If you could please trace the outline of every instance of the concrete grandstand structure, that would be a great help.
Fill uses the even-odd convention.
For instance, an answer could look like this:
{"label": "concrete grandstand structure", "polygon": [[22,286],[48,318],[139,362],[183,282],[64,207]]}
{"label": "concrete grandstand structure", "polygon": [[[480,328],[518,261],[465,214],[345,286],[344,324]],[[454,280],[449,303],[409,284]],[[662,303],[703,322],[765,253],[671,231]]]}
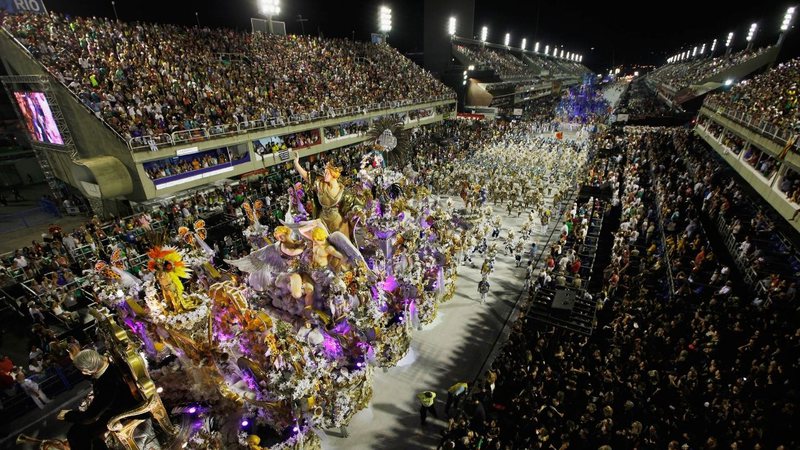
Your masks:
{"label": "concrete grandstand structure", "polygon": [[[62,119],[58,127],[65,139],[64,146],[31,141],[45,170],[79,191],[91,200],[95,210],[118,214],[130,211],[130,203],[144,202],[228,178],[260,173],[271,166],[283,163],[285,159],[276,154],[256,152],[258,142],[286,142],[301,134],[315,135],[316,139],[297,149],[302,157],[362,142],[367,139],[364,130],[331,138],[326,129],[341,127],[357,122],[368,127],[376,119],[391,116],[408,128],[434,123],[456,115],[456,97],[442,86],[441,95],[416,98],[413,92],[401,93],[400,98],[364,104],[352,97],[347,107],[331,108],[320,114],[301,113],[227,123],[216,123],[191,129],[181,129],[168,133],[158,133],[135,136],[123,136],[119,128],[108,123],[100,112],[93,110],[55,74],[53,70],[4,26],[0,34],[0,51],[8,76],[4,81],[9,91],[42,91],[47,93],[48,103],[55,117]],[[148,172],[148,167],[189,155],[201,155],[214,152],[214,167],[194,167],[191,171],[156,180]],[[421,70],[419,74],[434,83],[439,83]]]}
{"label": "concrete grandstand structure", "polygon": [[559,93],[562,88],[579,84],[590,70],[577,61],[542,53],[542,52],[479,41],[453,35],[451,42],[451,49],[455,73],[462,69],[463,80],[456,83],[462,85],[460,90],[456,85],[457,91],[463,93],[463,103],[466,109],[473,107],[510,108],[520,107],[526,102]]}

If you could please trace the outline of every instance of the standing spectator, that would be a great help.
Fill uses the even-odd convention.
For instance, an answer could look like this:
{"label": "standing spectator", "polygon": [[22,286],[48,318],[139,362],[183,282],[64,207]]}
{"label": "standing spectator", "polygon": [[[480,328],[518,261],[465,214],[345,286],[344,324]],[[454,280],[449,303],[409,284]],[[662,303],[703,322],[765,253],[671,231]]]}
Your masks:
{"label": "standing spectator", "polygon": [[16,374],[16,380],[22,389],[34,402],[39,409],[44,409],[46,403],[50,403],[51,401],[40,388],[38,384],[32,380],[25,377],[24,373],[20,372]]}

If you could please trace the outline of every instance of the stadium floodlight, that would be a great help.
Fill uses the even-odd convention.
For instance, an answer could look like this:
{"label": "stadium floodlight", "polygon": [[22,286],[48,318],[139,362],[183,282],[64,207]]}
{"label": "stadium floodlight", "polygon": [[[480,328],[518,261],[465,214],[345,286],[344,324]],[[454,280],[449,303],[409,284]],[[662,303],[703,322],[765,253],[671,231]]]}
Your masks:
{"label": "stadium floodlight", "polygon": [[269,33],[272,34],[274,33],[273,27],[273,23],[272,18],[280,14],[280,4],[279,0],[259,0],[258,5],[260,12],[268,18],[268,25]]}
{"label": "stadium floodlight", "polygon": [[564,51],[565,50],[561,49],[560,54],[560,58],[564,58]]}
{"label": "stadium floodlight", "polygon": [[448,24],[448,34],[453,37],[456,33],[456,18],[451,16],[449,19]]}
{"label": "stadium floodlight", "polygon": [[787,32],[792,26],[794,18],[796,7],[792,6],[787,9],[780,28],[781,32],[778,40],[777,45],[781,46],[785,38]]}
{"label": "stadium floodlight", "polygon": [[488,37],[488,28],[489,27],[483,26],[481,30],[481,40],[482,42],[486,42]]}
{"label": "stadium floodlight", "polygon": [[510,44],[510,33],[507,33],[505,35],[504,44],[507,48]]}
{"label": "stadium floodlight", "polygon": [[521,44],[521,49],[523,50],[527,49],[526,48],[527,41],[526,38],[523,38]]}
{"label": "stadium floodlight", "polygon": [[785,14],[781,27],[781,31],[787,31],[791,25],[792,20],[795,12],[795,7],[793,6],[788,8]]}
{"label": "stadium floodlight", "polygon": [[700,55],[703,55],[705,52],[706,45],[707,44],[703,43],[700,50]]}
{"label": "stadium floodlight", "polygon": [[539,42],[536,42],[534,46],[534,52],[539,52],[540,44]]}
{"label": "stadium floodlight", "polygon": [[475,66],[473,65],[469,65],[468,68],[469,71],[475,70]]}
{"label": "stadium floodlight", "polygon": [[694,57],[697,55],[698,48],[696,47],[698,46],[694,46],[694,48],[693,48],[691,56]]}
{"label": "stadium floodlight", "polygon": [[714,53],[717,43],[717,39],[714,39],[712,42],[712,43],[710,50],[713,57],[713,51]]}
{"label": "stadium floodlight", "polygon": [[279,0],[259,0],[259,9],[261,13],[267,16],[276,16],[280,14],[280,7]]}
{"label": "stadium floodlight", "polygon": [[378,26],[379,32],[385,34],[391,31],[392,27],[392,11],[389,7],[381,6],[378,13]]}
{"label": "stadium floodlight", "polygon": [[728,47],[731,45],[734,34],[733,32],[729,32],[729,34],[728,34],[725,46]]}
{"label": "stadium floodlight", "polygon": [[726,79],[724,83],[726,87],[727,86],[731,86],[733,84],[733,80],[731,79]]}
{"label": "stadium floodlight", "polygon": [[579,62],[582,62],[583,55],[580,55],[579,58]]}
{"label": "stadium floodlight", "polygon": [[545,45],[545,49],[544,54],[547,55],[548,55],[549,51],[549,45]]}
{"label": "stadium floodlight", "polygon": [[752,23],[748,31],[748,34],[746,38],[746,41],[750,42],[754,39],[756,31],[757,31],[757,23]]}
{"label": "stadium floodlight", "polygon": [[752,23],[748,31],[748,36],[747,34],[746,38],[747,43],[746,50],[751,50],[754,42],[757,29],[757,23]]}

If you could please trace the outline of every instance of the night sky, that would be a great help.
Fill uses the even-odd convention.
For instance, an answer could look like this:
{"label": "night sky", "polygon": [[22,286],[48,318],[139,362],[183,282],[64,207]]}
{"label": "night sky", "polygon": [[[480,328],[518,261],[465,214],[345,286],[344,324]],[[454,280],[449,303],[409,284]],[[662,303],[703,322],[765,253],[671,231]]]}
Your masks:
{"label": "night sky", "polygon": [[[511,33],[513,46],[519,46],[522,38],[527,37],[529,49],[537,39],[543,44],[563,44],[565,49],[584,54],[584,63],[595,71],[606,70],[613,64],[662,64],[666,57],[678,52],[681,47],[689,47],[718,38],[718,53],[729,31],[735,31],[735,49],[743,48],[748,27],[754,20],[760,24],[755,46],[764,46],[777,40],[779,27],[786,9],[791,3],[779,1],[752,1],[740,6],[731,1],[695,1],[641,2],[620,1],[587,3],[572,2],[505,0],[476,0],[475,33],[484,25],[489,26],[489,42],[502,43],[506,31]],[[350,1],[340,0],[281,0],[282,13],[278,20],[286,20],[288,33],[300,33],[301,27],[296,20],[298,13],[309,21],[304,22],[305,32],[366,40],[375,29],[378,5],[385,4],[393,9],[393,29],[388,41],[404,52],[422,52],[423,32],[423,0]],[[117,13],[122,21],[141,20],[194,25],[196,10],[201,24],[250,30],[250,17],[259,17],[255,0],[197,0],[116,0]],[[110,0],[45,0],[51,10],[72,14],[114,16]],[[800,39],[796,24],[787,41],[780,60],[800,56]]]}

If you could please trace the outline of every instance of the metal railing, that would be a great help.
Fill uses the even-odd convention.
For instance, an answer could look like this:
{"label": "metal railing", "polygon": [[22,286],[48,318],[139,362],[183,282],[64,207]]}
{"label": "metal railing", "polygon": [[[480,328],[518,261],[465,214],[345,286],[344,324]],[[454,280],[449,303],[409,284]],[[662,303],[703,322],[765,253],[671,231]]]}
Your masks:
{"label": "metal railing", "polygon": [[[781,145],[785,146],[793,134],[791,129],[784,127],[780,127],[767,120],[757,118],[742,110],[724,107],[712,101],[706,100],[703,106],[715,113],[721,115],[754,132]],[[794,147],[799,149],[794,151],[800,151],[800,139],[794,143]]]}
{"label": "metal railing", "polygon": [[216,125],[172,132],[171,134],[161,134],[133,137],[126,142],[131,151],[152,150],[154,145],[158,147],[170,146],[201,141],[255,131],[272,129],[292,125],[304,124],[319,120],[350,116],[385,110],[389,110],[412,105],[416,105],[456,99],[456,95],[452,93],[425,99],[408,99],[397,101],[375,103],[364,105],[329,109],[327,112],[315,112],[293,115],[288,117],[276,116],[262,119],[243,121],[234,124]]}

